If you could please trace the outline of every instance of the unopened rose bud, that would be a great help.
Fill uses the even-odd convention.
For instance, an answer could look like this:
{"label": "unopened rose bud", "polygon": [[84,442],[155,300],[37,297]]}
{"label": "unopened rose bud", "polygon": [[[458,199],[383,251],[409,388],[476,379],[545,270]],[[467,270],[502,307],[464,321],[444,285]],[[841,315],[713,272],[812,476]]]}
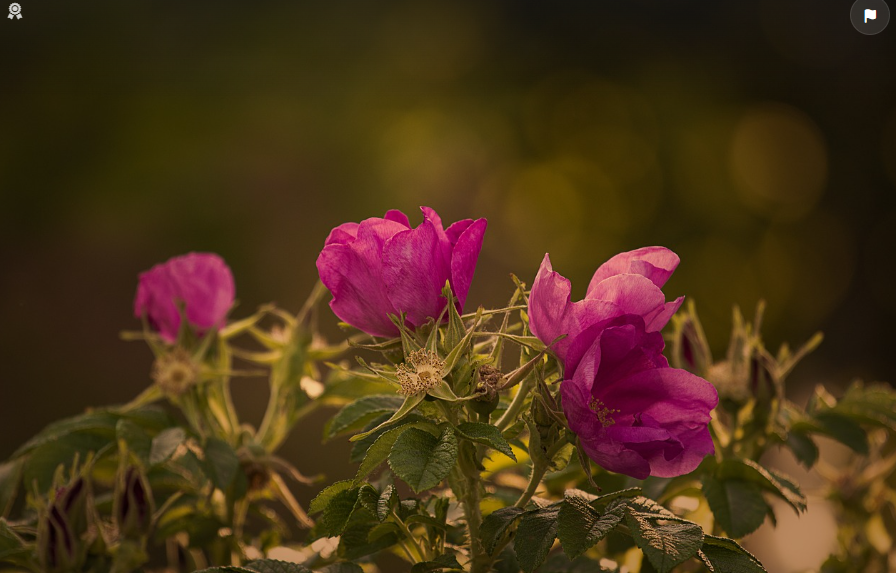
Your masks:
{"label": "unopened rose bud", "polygon": [[137,539],[147,534],[150,529],[154,507],[152,493],[140,471],[134,467],[129,467],[119,482],[116,493],[115,506],[115,516],[120,536],[124,538]]}
{"label": "unopened rose bud", "polygon": [[82,537],[88,529],[88,515],[87,508],[90,494],[88,486],[82,477],[78,477],[69,486],[58,488],[55,498],[50,503],[45,514],[41,516],[38,525],[38,538],[37,542],[38,556],[44,570],[49,573],[79,571],[85,555],[88,543]]}
{"label": "unopened rose bud", "polygon": [[684,369],[704,378],[712,362],[712,355],[701,324],[695,310],[693,303],[688,304],[687,311],[674,318],[675,322],[675,330],[672,342],[672,363],[674,367]]}

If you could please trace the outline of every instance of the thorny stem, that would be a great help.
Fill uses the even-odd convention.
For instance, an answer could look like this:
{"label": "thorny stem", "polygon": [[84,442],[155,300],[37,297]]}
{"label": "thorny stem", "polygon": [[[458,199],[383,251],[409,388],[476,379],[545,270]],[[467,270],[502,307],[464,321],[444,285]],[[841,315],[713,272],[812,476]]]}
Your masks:
{"label": "thorny stem", "polygon": [[471,461],[470,457],[474,455],[472,449],[464,447],[459,454],[460,469],[466,482],[465,491],[461,501],[463,506],[468,529],[471,564],[471,573],[479,573],[489,571],[484,562],[487,558],[483,548],[480,537],[480,527],[482,518],[480,507],[480,472]]}

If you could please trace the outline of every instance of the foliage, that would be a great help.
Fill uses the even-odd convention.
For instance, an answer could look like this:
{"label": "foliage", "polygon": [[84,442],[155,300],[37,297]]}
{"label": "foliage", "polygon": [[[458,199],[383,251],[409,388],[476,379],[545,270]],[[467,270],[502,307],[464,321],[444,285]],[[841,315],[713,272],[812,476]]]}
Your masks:
{"label": "foliage", "polygon": [[[569,428],[559,391],[565,365],[529,330],[526,285],[515,279],[515,288],[507,307],[461,315],[448,282],[441,293],[446,303],[440,316],[412,329],[402,316],[389,317],[400,335],[387,341],[355,332],[344,345],[327,345],[315,330],[315,313],[325,291],[318,286],[297,316],[266,306],[251,316],[198,336],[184,319],[175,344],[167,344],[148,326],[137,337],[147,341],[158,363],[187,365],[198,376],[177,393],[171,384],[154,384],[128,405],[94,410],[50,425],[0,466],[0,563],[31,571],[131,571],[152,565],[182,571],[355,573],[369,570],[385,556],[404,561],[411,572],[560,571],[707,571],[755,573],[766,569],[736,541],[775,516],[769,498],[778,498],[798,514],[806,510],[807,497],[793,480],[761,462],[770,447],[788,448],[806,467],[817,467],[829,479],[825,494],[840,512],[842,549],[823,566],[827,572],[886,570],[896,529],[896,453],[890,436],[896,429],[896,394],[888,386],[853,384],[839,400],[820,386],[804,409],[786,399],[786,378],[798,361],[821,341],[817,336],[798,351],[767,352],[760,336],[762,305],[750,324],[737,312],[726,358],[715,363],[693,305],[677,315],[670,335],[672,364],[713,382],[722,398],[709,426],[716,451],[688,475],[637,480],[595,466]],[[321,433],[324,441],[350,436],[356,477],[322,486],[306,512],[291,494],[289,483],[312,483],[276,452],[296,421],[321,404],[339,407]],[[234,359],[267,371],[271,398],[264,420],[257,429],[240,422],[229,396],[230,378],[251,372],[233,368]],[[835,439],[853,450],[856,461],[839,471],[824,465],[816,440],[820,437]],[[302,563],[274,560],[272,549],[290,546]],[[335,361],[352,348],[356,362]],[[307,529],[303,543],[296,543],[296,529]]]}

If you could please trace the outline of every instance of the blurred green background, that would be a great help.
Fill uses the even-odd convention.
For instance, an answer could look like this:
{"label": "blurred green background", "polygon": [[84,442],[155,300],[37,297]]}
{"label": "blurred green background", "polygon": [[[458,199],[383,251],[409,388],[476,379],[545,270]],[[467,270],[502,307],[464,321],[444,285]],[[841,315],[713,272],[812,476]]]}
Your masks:
{"label": "blurred green background", "polygon": [[[873,38],[856,33],[847,18],[851,2],[798,0],[645,2],[347,2],[309,3],[21,2],[23,20],[0,19],[0,263],[0,459],[51,420],[135,396],[147,384],[151,355],[141,344],[120,342],[119,331],[140,327],[131,312],[137,274],[156,263],[191,250],[219,252],[234,270],[240,305],[231,315],[242,318],[267,301],[296,311],[316,279],[315,259],[330,228],[400,207],[419,223],[418,205],[432,205],[446,221],[487,216],[490,224],[467,307],[500,305],[511,294],[510,271],[531,282],[545,251],[581,297],[593,270],[613,253],[655,243],[673,248],[683,261],[665,292],[694,298],[718,355],[726,344],[733,303],[750,313],[759,298],[767,299],[766,341],[800,343],[820,329],[826,342],[794,375],[795,385],[843,385],[853,378],[896,380],[893,360],[896,264],[896,24]],[[302,424],[283,454],[309,473],[348,474],[348,467],[320,465],[319,453],[345,450],[342,444],[319,448],[319,418]],[[263,380],[245,379],[236,384],[237,401],[250,421],[259,417],[266,400]]]}

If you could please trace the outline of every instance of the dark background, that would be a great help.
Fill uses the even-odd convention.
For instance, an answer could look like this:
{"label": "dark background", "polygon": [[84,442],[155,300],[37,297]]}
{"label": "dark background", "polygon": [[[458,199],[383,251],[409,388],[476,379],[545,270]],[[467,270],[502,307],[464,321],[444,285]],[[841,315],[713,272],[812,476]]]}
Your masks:
{"label": "dark background", "polygon": [[[750,313],[759,298],[767,299],[766,341],[775,349],[783,340],[798,344],[823,329],[826,342],[792,377],[796,399],[817,383],[840,387],[853,378],[895,380],[891,327],[896,315],[894,253],[896,242],[896,24],[872,38],[857,33],[848,21],[851,2],[806,0],[630,2],[345,2],[295,3],[41,2],[22,0],[22,20],[0,19],[0,460],[45,424],[88,407],[127,401],[147,385],[151,357],[142,344],[121,342],[118,332],[140,327],[131,310],[138,272],[190,250],[219,252],[234,270],[240,305],[231,315],[242,318],[267,301],[295,312],[316,280],[314,261],[330,228],[400,207],[419,223],[418,205],[432,205],[447,221],[484,215],[490,222],[467,307],[501,305],[511,293],[510,271],[531,282],[545,251],[581,297],[595,267],[616,252],[658,243],[676,250],[683,262],[665,292],[694,298],[718,356],[726,345],[732,304]],[[319,448],[320,417],[301,424],[282,453],[307,473],[348,474],[341,443]],[[262,380],[239,380],[234,391],[247,420],[257,422],[267,398]]]}

